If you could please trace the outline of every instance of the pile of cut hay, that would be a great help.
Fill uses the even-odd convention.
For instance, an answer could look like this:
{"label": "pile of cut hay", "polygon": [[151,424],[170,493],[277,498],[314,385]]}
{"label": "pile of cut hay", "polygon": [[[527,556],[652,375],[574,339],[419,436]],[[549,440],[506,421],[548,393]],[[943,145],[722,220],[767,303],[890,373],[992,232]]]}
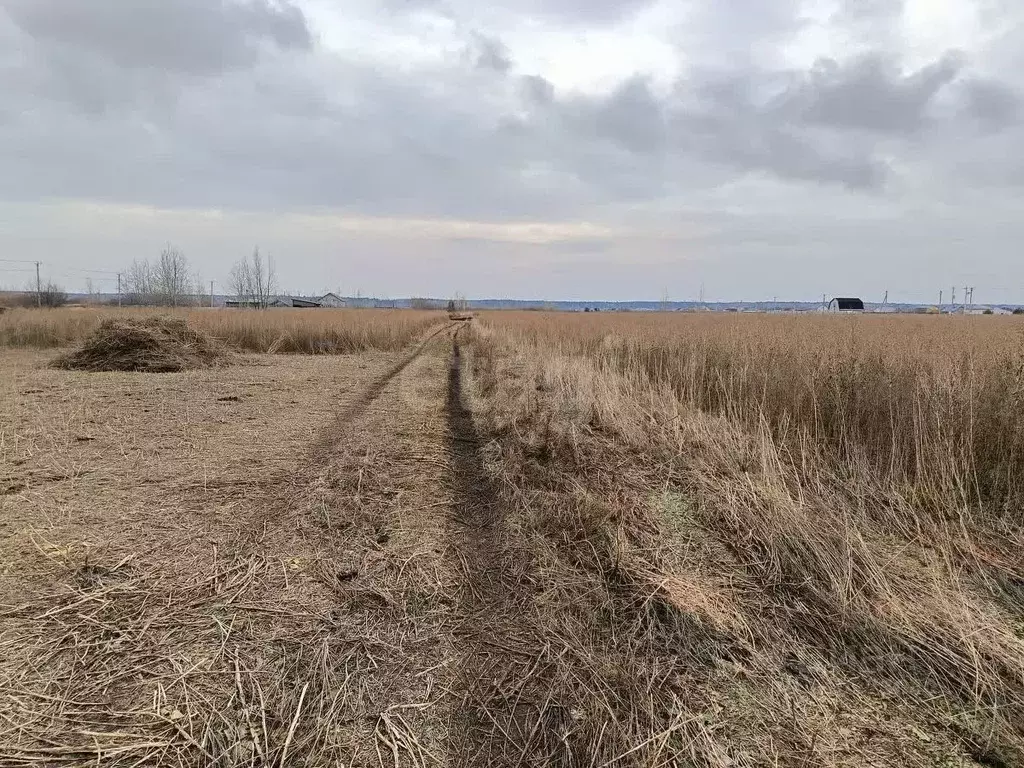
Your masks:
{"label": "pile of cut hay", "polygon": [[152,316],[140,319],[120,318],[107,318],[85,341],[82,347],[53,361],[52,367],[96,372],[101,371],[175,372],[217,365],[225,361],[226,353],[220,344],[205,334],[190,327],[183,318],[163,316]]}

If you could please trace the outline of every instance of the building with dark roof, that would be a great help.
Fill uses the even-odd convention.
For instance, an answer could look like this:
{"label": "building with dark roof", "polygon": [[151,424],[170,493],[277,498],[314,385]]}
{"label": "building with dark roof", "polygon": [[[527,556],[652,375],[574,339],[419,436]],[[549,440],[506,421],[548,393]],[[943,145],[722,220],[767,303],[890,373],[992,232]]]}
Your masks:
{"label": "building with dark roof", "polygon": [[850,312],[863,312],[865,308],[863,300],[859,298],[849,297],[836,297],[831,300],[828,306],[829,311]]}

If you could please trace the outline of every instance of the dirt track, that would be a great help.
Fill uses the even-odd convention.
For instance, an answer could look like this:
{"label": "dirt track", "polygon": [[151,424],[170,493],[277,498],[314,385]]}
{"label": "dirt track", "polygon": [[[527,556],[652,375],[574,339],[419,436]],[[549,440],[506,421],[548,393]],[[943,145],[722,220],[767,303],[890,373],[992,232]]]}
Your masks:
{"label": "dirt track", "polygon": [[[525,616],[523,591],[518,583],[510,554],[505,548],[504,511],[498,491],[484,469],[481,451],[482,445],[463,391],[463,363],[457,331],[453,337],[446,406],[453,468],[455,553],[463,576],[454,633],[461,654],[455,688],[461,699],[453,734],[452,753],[457,765],[495,765],[516,764],[528,755],[538,734],[530,729],[538,724],[536,702],[526,697],[510,702],[511,692],[522,693],[524,676],[536,657],[529,634],[529,619]],[[510,678],[518,678],[514,684],[506,685]]]}
{"label": "dirt track", "polygon": [[[394,742],[412,763],[432,755],[452,765],[489,766],[536,763],[550,735],[538,718],[542,709],[539,692],[531,692],[528,684],[538,659],[526,609],[527,598],[521,584],[523,561],[516,565],[505,547],[504,514],[499,492],[483,467],[482,445],[464,387],[465,367],[459,341],[460,323],[436,331],[339,414],[334,435],[335,449],[350,456],[363,439],[378,440],[390,432],[400,440],[373,458],[373,470],[365,463],[355,465],[333,457],[335,472],[331,482],[355,486],[365,511],[375,493],[414,497],[429,513],[408,515],[392,507],[385,522],[375,517],[371,530],[389,527],[415,531],[422,545],[434,544],[432,567],[448,574],[448,594],[442,597],[443,612],[434,628],[438,644],[446,648],[446,657],[423,657],[412,651],[406,667],[393,670],[396,691],[414,678],[437,671],[437,696],[416,725],[424,733],[438,732],[438,744],[420,753],[399,735]],[[414,422],[419,425],[418,462],[430,462],[436,469],[425,476],[419,469],[395,470],[408,462],[408,431]],[[381,592],[396,588],[382,574],[353,578],[343,596],[358,595],[378,578]],[[426,387],[429,399],[412,398],[409,388]],[[444,396],[442,430],[436,421],[442,392]],[[446,388],[440,386],[438,373],[447,368]],[[425,506],[421,503],[432,498],[444,499]],[[377,471],[386,464],[391,468],[386,475]]]}

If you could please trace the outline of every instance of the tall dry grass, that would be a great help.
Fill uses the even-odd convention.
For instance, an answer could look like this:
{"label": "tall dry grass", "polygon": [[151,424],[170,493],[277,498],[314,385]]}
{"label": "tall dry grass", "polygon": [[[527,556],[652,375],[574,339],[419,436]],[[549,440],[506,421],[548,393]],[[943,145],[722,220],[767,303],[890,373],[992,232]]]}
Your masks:
{"label": "tall dry grass", "polygon": [[312,310],[277,309],[262,311],[223,309],[186,309],[158,311],[132,308],[116,309],[67,308],[56,310],[15,309],[0,315],[0,346],[43,348],[56,348],[76,344],[95,329],[104,319],[112,317],[137,317],[158,314],[171,314],[185,318],[192,327],[240,350],[259,353],[302,354],[340,354],[374,350],[394,350],[405,346],[426,328],[443,318],[436,312],[409,310],[320,309]]}
{"label": "tall dry grass", "polygon": [[974,318],[607,315],[486,313],[472,336],[478,412],[492,437],[490,468],[503,481],[513,530],[538,566],[532,577],[549,608],[541,619],[553,647],[572,662],[558,695],[577,707],[600,704],[591,734],[578,732],[580,753],[636,765],[1016,765],[1024,763],[1024,534],[1021,522],[1020,330],[1014,319]]}
{"label": "tall dry grass", "polygon": [[958,516],[966,509],[1017,527],[1024,521],[1024,324],[1017,318],[996,317],[695,315],[558,315],[523,312],[485,315],[484,322],[514,335],[520,344],[539,345],[586,357],[618,371],[670,387],[681,400],[711,414],[725,416],[754,430],[764,425],[781,447],[796,458],[826,455],[837,465],[866,462],[878,473],[912,493],[916,504],[938,514]]}

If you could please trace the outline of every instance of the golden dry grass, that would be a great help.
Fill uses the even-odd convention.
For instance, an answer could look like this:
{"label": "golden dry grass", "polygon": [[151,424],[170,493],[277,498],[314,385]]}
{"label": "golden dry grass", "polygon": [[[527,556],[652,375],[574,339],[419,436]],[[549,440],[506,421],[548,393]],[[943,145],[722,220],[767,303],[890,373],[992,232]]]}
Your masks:
{"label": "golden dry grass", "polygon": [[314,310],[278,309],[263,311],[224,309],[201,309],[161,310],[130,308],[65,308],[56,310],[13,309],[0,315],[0,346],[42,348],[64,347],[80,342],[108,318],[135,318],[171,314],[185,318],[192,327],[224,343],[246,352],[290,354],[342,354],[373,350],[397,350],[411,342],[419,333],[442,318],[438,312],[407,310],[318,309]]}
{"label": "golden dry grass", "polygon": [[797,460],[826,452],[838,463],[869,462],[873,470],[916,494],[915,503],[939,514],[959,515],[964,508],[1019,528],[1024,497],[1024,323],[1018,317],[826,316],[719,315],[705,314],[548,315],[526,312],[489,314],[490,321],[515,337],[517,344],[542,344],[569,354],[584,356],[635,380],[670,387],[679,399],[710,414],[722,415],[751,429],[767,428],[778,445]]}
{"label": "golden dry grass", "polygon": [[491,471],[501,480],[524,551],[537,566],[550,643],[571,668],[554,692],[586,715],[574,734],[576,754],[629,764],[759,765],[1017,765],[1024,757],[1024,541],[1020,513],[1019,329],[1013,320],[877,317],[577,316],[490,312],[474,332],[478,411],[493,436]]}

